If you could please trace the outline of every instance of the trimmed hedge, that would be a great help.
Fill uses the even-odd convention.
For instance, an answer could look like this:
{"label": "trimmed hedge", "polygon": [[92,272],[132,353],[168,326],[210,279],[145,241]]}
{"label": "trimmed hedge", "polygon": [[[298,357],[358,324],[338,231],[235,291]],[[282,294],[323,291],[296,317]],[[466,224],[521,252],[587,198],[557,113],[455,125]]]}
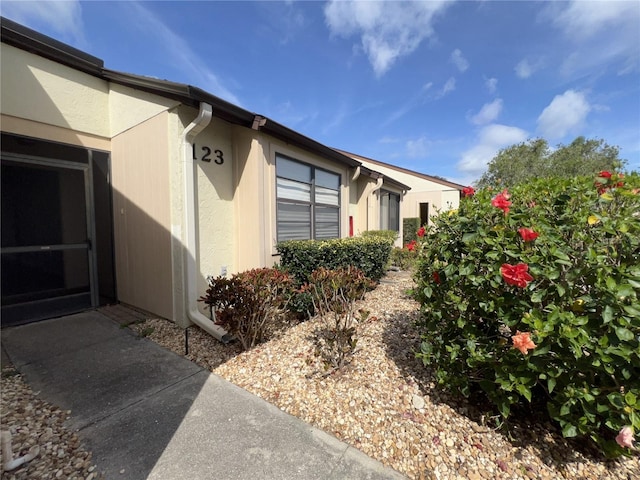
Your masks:
{"label": "trimmed hedge", "polygon": [[363,232],[359,235],[364,238],[377,238],[387,240],[393,243],[398,239],[398,232],[391,230],[368,230]]}
{"label": "trimmed hedge", "polygon": [[277,250],[280,255],[280,264],[285,269],[301,284],[308,282],[311,273],[321,267],[332,270],[344,267],[353,266],[363,271],[368,278],[377,281],[384,275],[389,258],[393,242],[388,239],[377,238],[373,236],[372,238],[359,237],[325,240],[294,240],[281,242],[276,245]]}
{"label": "trimmed hedge", "polygon": [[403,246],[412,241],[418,241],[417,232],[420,227],[420,218],[416,217],[409,218],[403,218]]}

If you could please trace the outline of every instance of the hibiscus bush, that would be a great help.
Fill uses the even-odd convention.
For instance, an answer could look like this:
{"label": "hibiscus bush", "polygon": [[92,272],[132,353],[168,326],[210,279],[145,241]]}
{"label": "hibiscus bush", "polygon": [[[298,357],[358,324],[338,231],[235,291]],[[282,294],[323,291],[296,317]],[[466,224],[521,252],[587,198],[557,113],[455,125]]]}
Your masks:
{"label": "hibiscus bush", "polygon": [[419,325],[422,341],[419,357],[434,370],[439,383],[466,396],[484,393],[506,420],[512,412],[528,407],[546,410],[567,437],[585,436],[596,442],[609,457],[631,452],[633,435],[640,432],[640,176],[601,172],[595,176],[570,179],[543,179],[505,191],[467,191],[458,210],[439,214],[421,242],[416,294],[423,310]]}

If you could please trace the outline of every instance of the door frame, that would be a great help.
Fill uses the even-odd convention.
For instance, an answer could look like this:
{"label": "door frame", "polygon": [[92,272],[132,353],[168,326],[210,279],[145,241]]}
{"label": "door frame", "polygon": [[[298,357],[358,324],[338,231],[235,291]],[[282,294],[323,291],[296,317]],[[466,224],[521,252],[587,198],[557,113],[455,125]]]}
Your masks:
{"label": "door frame", "polygon": [[39,165],[53,168],[77,170],[83,171],[85,194],[85,210],[87,230],[87,244],[55,245],[16,247],[6,247],[1,249],[1,253],[38,252],[45,250],[49,251],[87,248],[89,275],[89,283],[91,307],[95,308],[99,305],[98,290],[97,262],[95,245],[96,239],[96,233],[94,213],[94,208],[92,160],[92,151],[88,149],[87,164],[83,163],[5,152],[0,153],[2,162],[7,161],[30,165]]}

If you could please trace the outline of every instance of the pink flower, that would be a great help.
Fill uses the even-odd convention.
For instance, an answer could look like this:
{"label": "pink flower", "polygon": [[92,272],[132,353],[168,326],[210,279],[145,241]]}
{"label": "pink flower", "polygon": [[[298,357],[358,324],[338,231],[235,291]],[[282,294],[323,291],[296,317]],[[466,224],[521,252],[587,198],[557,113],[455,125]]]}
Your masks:
{"label": "pink flower", "polygon": [[615,440],[621,447],[626,448],[633,448],[634,438],[633,429],[629,426],[624,426],[616,437]]}
{"label": "pink flower", "polygon": [[426,231],[424,226],[421,226],[417,232],[417,236],[421,238],[424,237]]}
{"label": "pink flower", "polygon": [[527,354],[528,350],[536,347],[536,344],[531,340],[529,332],[521,332],[517,331],[516,335],[512,336],[513,347],[521,351],[522,354]]}
{"label": "pink flower", "polygon": [[506,283],[508,284],[517,286],[521,288],[525,288],[529,282],[533,280],[533,277],[528,272],[528,265],[524,263],[520,263],[516,265],[503,264],[501,268],[501,274]]}
{"label": "pink flower", "polygon": [[406,244],[405,247],[407,250],[411,251],[415,251],[417,242],[414,240],[412,240],[412,241]]}
{"label": "pink flower", "polygon": [[475,194],[475,190],[473,187],[469,186],[462,188],[462,193],[464,197],[470,197],[474,195]]}
{"label": "pink flower", "polygon": [[532,241],[536,239],[539,235],[538,233],[533,230],[528,228],[523,227],[517,230],[523,240],[526,242]]}
{"label": "pink flower", "polygon": [[495,207],[502,209],[506,215],[510,209],[510,205],[513,203],[509,201],[511,196],[506,189],[497,195],[492,199],[491,204]]}

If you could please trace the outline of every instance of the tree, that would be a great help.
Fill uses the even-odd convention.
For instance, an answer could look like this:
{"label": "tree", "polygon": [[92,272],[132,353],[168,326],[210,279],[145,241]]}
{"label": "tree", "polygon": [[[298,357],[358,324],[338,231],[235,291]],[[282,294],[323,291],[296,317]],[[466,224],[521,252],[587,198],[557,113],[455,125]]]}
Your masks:
{"label": "tree", "polygon": [[509,187],[529,181],[535,178],[543,178],[556,177],[567,178],[595,173],[604,170],[618,170],[626,164],[626,160],[619,159],[619,147],[609,145],[600,139],[586,139],[580,135],[570,145],[558,145],[555,150],[551,150],[546,140],[542,139],[534,139],[502,149],[490,162],[487,170],[476,184],[480,188],[490,186]]}

